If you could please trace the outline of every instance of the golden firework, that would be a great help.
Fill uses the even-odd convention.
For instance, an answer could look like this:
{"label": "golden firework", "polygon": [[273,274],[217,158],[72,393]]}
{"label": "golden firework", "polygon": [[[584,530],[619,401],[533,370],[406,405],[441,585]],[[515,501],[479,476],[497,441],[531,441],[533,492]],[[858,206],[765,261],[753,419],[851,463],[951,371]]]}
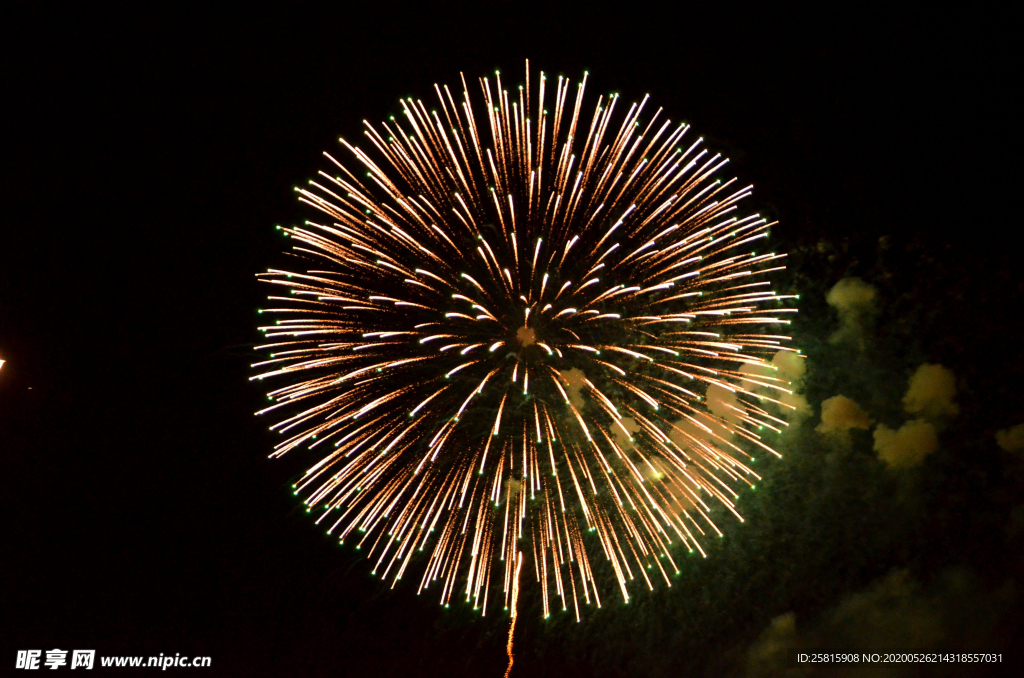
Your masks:
{"label": "golden firework", "polygon": [[785,255],[753,252],[773,224],[737,210],[752,189],[718,177],[727,160],[702,148],[686,123],[672,123],[659,110],[641,123],[649,97],[617,116],[620,96],[599,97],[588,116],[584,112],[585,76],[572,93],[568,78],[549,82],[542,72],[532,89],[527,62],[526,84],[509,92],[498,75],[479,79],[483,106],[472,100],[464,77],[459,98],[435,84],[436,108],[406,98],[400,118],[365,127],[366,150],[343,141],[347,163],[326,154],[330,167],[297,193],[325,218],[282,230],[308,265],[305,273],[270,270],[259,279],[282,290],[267,310],[280,318],[264,328],[267,355],[254,379],[280,380],[262,414],[283,413],[271,429],[284,435],[272,457],[303,447],[319,457],[295,487],[329,532],[371,555],[375,573],[396,583],[419,560],[419,591],[437,585],[443,606],[458,594],[486,615],[493,587],[509,606],[522,550],[540,587],[545,617],[556,595],[563,609],[601,603],[602,587],[591,566],[594,557],[606,559],[626,603],[634,580],[652,588],[678,570],[675,545],[704,554],[700,539],[719,532],[712,515],[715,504],[738,516],[736,487],[755,485],[750,450],[772,451],[762,435],[786,424],[769,410],[790,388],[766,359],[785,348],[785,295],[776,294],[769,279]]}

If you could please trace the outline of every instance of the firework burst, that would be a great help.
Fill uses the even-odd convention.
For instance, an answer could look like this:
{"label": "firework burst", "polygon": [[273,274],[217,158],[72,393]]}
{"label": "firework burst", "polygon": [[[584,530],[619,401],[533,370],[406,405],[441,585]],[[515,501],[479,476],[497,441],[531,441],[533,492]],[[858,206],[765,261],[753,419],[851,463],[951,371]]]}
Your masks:
{"label": "firework burst", "polygon": [[[648,97],[622,114],[618,95],[602,97],[585,113],[583,82],[539,78],[531,85],[528,63],[525,84],[509,92],[498,75],[479,80],[482,102],[472,101],[464,77],[459,95],[435,84],[436,108],[412,99],[402,100],[402,117],[365,127],[366,150],[343,141],[346,163],[326,154],[329,168],[297,193],[325,217],[285,231],[307,272],[268,271],[259,278],[282,292],[264,312],[280,318],[264,328],[267,355],[254,379],[278,380],[265,411],[283,417],[269,428],[284,435],[272,456],[307,447],[320,458],[295,486],[327,532],[369,554],[376,574],[396,584],[416,562],[420,591],[437,586],[443,606],[459,595],[485,614],[497,597],[509,606],[521,550],[538,584],[545,617],[554,603],[577,614],[584,604],[600,605],[608,582],[628,603],[631,586],[670,585],[682,549],[703,553],[702,538],[721,534],[713,519],[722,507],[736,516],[737,488],[754,487],[751,452],[773,452],[762,435],[786,424],[768,411],[790,389],[765,360],[785,347],[785,296],[774,293],[769,277],[785,255],[753,252],[772,224],[737,209],[751,189],[718,177],[727,160],[702,148],[685,123],[672,123],[659,110],[642,123]],[[606,560],[615,576],[602,585],[591,566],[595,557]]]}

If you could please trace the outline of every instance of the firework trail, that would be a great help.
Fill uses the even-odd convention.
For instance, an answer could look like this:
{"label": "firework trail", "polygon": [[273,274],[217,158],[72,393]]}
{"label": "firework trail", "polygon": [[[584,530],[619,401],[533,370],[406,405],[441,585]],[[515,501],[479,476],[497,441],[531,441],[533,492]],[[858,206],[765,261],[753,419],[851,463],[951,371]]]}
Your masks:
{"label": "firework trail", "polygon": [[499,75],[478,81],[483,105],[471,98],[464,76],[460,94],[435,85],[436,105],[402,99],[402,115],[376,126],[364,122],[366,149],[342,141],[348,161],[334,159],[298,195],[324,218],[284,230],[305,273],[272,269],[259,278],[281,292],[269,297],[277,320],[260,328],[267,340],[256,379],[278,382],[261,413],[281,417],[269,428],[283,435],[271,457],[304,447],[319,457],[295,487],[329,533],[369,554],[375,574],[397,583],[415,561],[422,569],[417,590],[438,587],[442,606],[458,594],[484,614],[497,594],[509,608],[519,550],[530,559],[546,617],[555,603],[565,610],[602,602],[603,581],[613,583],[627,603],[632,585],[670,584],[680,547],[703,554],[701,540],[720,531],[713,518],[724,509],[738,517],[736,488],[755,485],[751,451],[773,452],[762,436],[786,424],[768,412],[789,387],[772,374],[766,358],[785,348],[785,296],[774,293],[768,275],[781,269],[782,254],[754,252],[772,225],[757,214],[743,215],[737,205],[752,190],[717,176],[728,160],[704,150],[685,123],[672,123],[659,110],[643,121],[649,98],[622,111],[618,95],[602,96],[585,112],[586,75],[572,93],[568,79],[531,81],[527,62],[526,84],[509,92]]}
{"label": "firework trail", "polygon": [[519,575],[522,567],[523,559],[522,553],[520,551],[516,558],[517,563],[513,583],[511,602],[511,619],[508,637],[507,648],[507,654],[509,661],[505,674],[505,678],[509,677],[514,662],[513,653],[513,645],[514,633],[517,616],[517,610],[519,590]]}

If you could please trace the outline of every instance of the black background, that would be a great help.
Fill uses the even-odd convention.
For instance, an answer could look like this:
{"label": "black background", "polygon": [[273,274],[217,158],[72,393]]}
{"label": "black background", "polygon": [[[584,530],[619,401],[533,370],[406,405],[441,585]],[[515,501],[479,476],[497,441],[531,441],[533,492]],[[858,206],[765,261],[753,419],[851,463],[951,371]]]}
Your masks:
{"label": "black background", "polygon": [[[577,79],[589,69],[593,92],[619,91],[628,102],[647,94],[733,159],[732,172],[755,185],[758,204],[782,221],[780,246],[810,247],[823,238],[842,243],[841,263],[812,272],[824,290],[871,255],[880,236],[937,256],[972,290],[934,289],[934,312],[951,314],[957,331],[932,343],[977,373],[999,370],[994,354],[1019,355],[1019,217],[1010,213],[1019,147],[1008,101],[1018,86],[1007,17],[960,6],[915,13],[848,5],[839,10],[718,6],[712,14],[680,3],[533,7],[516,3],[416,8],[380,2],[334,8],[158,10],[136,7],[9,4],[3,20],[3,217],[0,247],[0,411],[4,527],[2,671],[13,666],[15,649],[96,648],[100,654],[209,654],[215,666],[203,675],[497,675],[503,671],[506,624],[416,598],[410,586],[391,592],[313,525],[289,489],[304,460],[268,461],[273,440],[252,416],[262,397],[248,379],[261,295],[253,273],[283,263],[284,242],[272,227],[309,217],[291,191],[324,164],[320,153],[360,134],[360,121],[394,114],[399,96],[431,97],[433,82],[456,84],[461,70],[470,82],[498,68],[515,85],[528,57],[532,68]],[[602,667],[602,647],[570,638],[575,655],[558,652],[559,639],[531,619],[525,623],[514,675],[660,674],[672,661]],[[729,643],[749,643],[782,607],[739,614]],[[985,391],[991,410],[1020,415],[1020,391],[1004,381]],[[722,671],[720,660],[690,656],[684,665],[715,675]],[[843,588],[801,600],[806,609],[834,604]],[[922,541],[945,533],[949,525],[931,526]],[[669,643],[649,650],[670,657],[677,649]]]}

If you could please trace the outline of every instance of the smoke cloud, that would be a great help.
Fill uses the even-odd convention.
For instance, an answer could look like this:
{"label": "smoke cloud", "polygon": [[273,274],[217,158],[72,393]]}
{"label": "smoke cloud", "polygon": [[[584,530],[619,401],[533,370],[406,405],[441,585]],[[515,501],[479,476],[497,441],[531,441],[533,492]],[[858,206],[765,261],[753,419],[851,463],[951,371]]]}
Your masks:
{"label": "smoke cloud", "polygon": [[893,468],[902,469],[917,466],[930,454],[938,448],[938,437],[934,425],[921,419],[906,422],[896,431],[880,423],[874,432],[874,448],[880,458]]}
{"label": "smoke cloud", "polygon": [[870,428],[872,421],[865,411],[853,400],[843,395],[837,395],[822,402],[821,424],[815,429],[821,433],[845,432],[853,428],[866,430]]}
{"label": "smoke cloud", "polygon": [[907,391],[903,399],[904,410],[910,414],[930,419],[935,419],[946,416],[956,416],[959,412],[959,407],[953,400],[956,393],[955,377],[951,371],[941,365],[933,364],[921,364],[911,377]]}
{"label": "smoke cloud", "polygon": [[527,347],[536,343],[536,335],[534,329],[525,326],[518,329],[516,334],[516,338],[521,347]]}
{"label": "smoke cloud", "polygon": [[673,422],[673,428],[669,433],[669,438],[683,449],[689,449],[693,447],[696,441],[703,441],[718,445],[722,440],[727,441],[732,438],[733,433],[716,419],[701,417],[695,417],[701,424],[697,424],[688,419],[681,419]]}
{"label": "smoke cloud", "polygon": [[582,370],[575,368],[568,370],[563,370],[559,372],[567,384],[567,395],[574,406],[578,409],[584,408],[584,400],[580,391],[586,386],[586,377]]}
{"label": "smoke cloud", "polygon": [[[811,409],[805,397],[799,392],[802,387],[802,381],[806,371],[806,362],[804,357],[792,351],[780,350],[773,357],[770,364],[754,364],[748,363],[741,366],[740,372],[751,377],[743,382],[744,387],[755,393],[766,396],[783,403],[783,407],[778,408],[781,415],[792,421],[809,413]],[[764,385],[771,384],[787,389],[784,391]]]}
{"label": "smoke cloud", "polygon": [[[952,645],[963,651],[993,650],[1002,644],[993,640],[994,630],[1017,596],[1012,583],[996,589],[987,588],[969,569],[948,569],[928,584],[918,581],[905,569],[894,570],[861,590],[851,594],[817,620],[803,626],[792,612],[774,618],[748,650],[746,673],[750,678],[765,676],[905,676],[920,675],[920,665],[883,664],[875,666],[799,665],[793,660],[795,652],[824,651],[933,651]],[[956,670],[947,675],[961,675]]]}
{"label": "smoke cloud", "polygon": [[839,317],[840,327],[829,339],[834,343],[840,343],[851,341],[863,348],[864,338],[873,323],[876,307],[877,289],[857,278],[844,278],[837,282],[829,291],[826,296],[827,303],[836,309]]}
{"label": "smoke cloud", "polygon": [[806,372],[806,363],[804,358],[800,355],[792,351],[781,350],[773,356],[772,365],[778,369],[779,375],[795,383],[801,381]]}
{"label": "smoke cloud", "polygon": [[949,370],[938,364],[921,364],[910,378],[907,391],[902,399],[904,410],[917,418],[906,422],[896,431],[880,423],[874,432],[874,448],[880,458],[892,468],[903,469],[917,466],[930,454],[938,448],[937,427],[932,422],[957,415],[960,409],[954,401],[956,391],[954,374]]}
{"label": "smoke cloud", "polygon": [[1006,429],[998,431],[995,435],[996,440],[999,447],[1008,452],[1019,451],[1024,451],[1024,423]]}
{"label": "smoke cloud", "polygon": [[518,495],[522,488],[522,482],[514,478],[509,478],[506,482],[506,499],[510,500]]}
{"label": "smoke cloud", "polygon": [[739,420],[738,413],[739,405],[737,395],[732,391],[724,387],[717,384],[711,384],[707,389],[706,396],[708,409],[715,415],[734,422]]}
{"label": "smoke cloud", "polygon": [[[635,420],[629,417],[623,417],[620,422],[623,428],[613,425],[611,428],[616,444],[623,450],[629,450],[634,448],[634,442],[632,434],[640,431],[640,427]],[[625,432],[621,429],[625,428]]]}
{"label": "smoke cloud", "polygon": [[793,611],[774,618],[755,643],[749,649],[747,659],[747,675],[751,678],[765,678],[789,675],[788,669],[795,668],[791,657],[797,646],[798,639],[796,627],[796,617]]}

